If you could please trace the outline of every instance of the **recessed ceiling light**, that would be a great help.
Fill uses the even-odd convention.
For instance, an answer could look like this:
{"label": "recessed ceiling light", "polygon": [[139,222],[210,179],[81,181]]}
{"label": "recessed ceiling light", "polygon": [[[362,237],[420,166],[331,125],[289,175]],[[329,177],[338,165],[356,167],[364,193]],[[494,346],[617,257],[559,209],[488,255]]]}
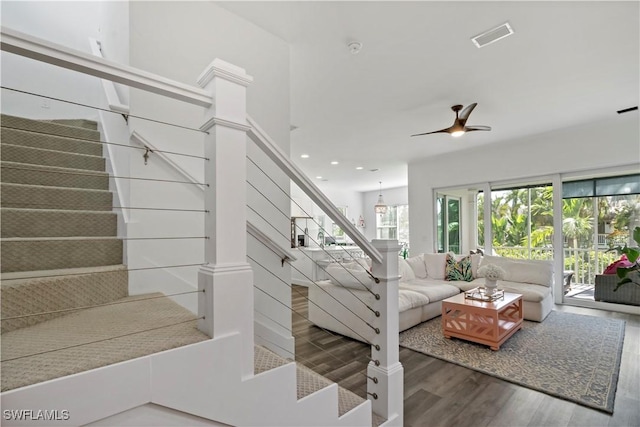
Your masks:
{"label": "recessed ceiling light", "polygon": [[356,166],[356,170],[361,170],[364,168],[362,166],[358,166],[357,168]]}
{"label": "recessed ceiling light", "polygon": [[300,157],[305,159],[311,157],[307,154],[302,154]]}
{"label": "recessed ceiling light", "polygon": [[340,163],[337,161],[331,161],[331,165],[337,165]]}
{"label": "recessed ceiling light", "polygon": [[316,179],[322,179],[322,176],[316,176]]}

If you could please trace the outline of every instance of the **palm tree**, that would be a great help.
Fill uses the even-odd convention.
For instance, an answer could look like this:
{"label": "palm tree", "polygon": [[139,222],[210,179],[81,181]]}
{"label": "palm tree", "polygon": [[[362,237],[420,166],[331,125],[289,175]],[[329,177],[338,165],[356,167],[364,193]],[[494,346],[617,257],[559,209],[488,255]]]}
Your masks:
{"label": "palm tree", "polygon": [[574,198],[563,200],[563,235],[573,241],[572,248],[578,248],[579,239],[590,236],[593,227],[592,204],[590,198]]}

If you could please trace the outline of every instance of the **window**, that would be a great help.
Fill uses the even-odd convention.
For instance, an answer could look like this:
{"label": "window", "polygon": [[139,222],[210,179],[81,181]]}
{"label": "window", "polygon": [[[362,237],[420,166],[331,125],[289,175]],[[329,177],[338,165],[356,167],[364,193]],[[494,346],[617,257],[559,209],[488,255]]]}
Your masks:
{"label": "window", "polygon": [[409,224],[408,205],[397,205],[395,206],[388,206],[386,214],[376,214],[376,225],[377,227],[376,238],[381,239],[387,239],[398,240],[400,244],[409,245]]}
{"label": "window", "polygon": [[460,214],[461,198],[447,195],[438,195],[437,200],[437,244],[438,252],[442,253],[447,252],[460,253],[461,245]]}
{"label": "window", "polygon": [[[552,241],[553,231],[553,193],[551,185],[536,185],[524,186],[491,190],[491,217],[492,247],[496,254],[513,258],[532,259],[551,259],[553,255]],[[478,232],[478,246],[482,247],[485,243],[484,234],[484,211],[485,195],[481,191],[477,196],[478,212],[477,222]]]}

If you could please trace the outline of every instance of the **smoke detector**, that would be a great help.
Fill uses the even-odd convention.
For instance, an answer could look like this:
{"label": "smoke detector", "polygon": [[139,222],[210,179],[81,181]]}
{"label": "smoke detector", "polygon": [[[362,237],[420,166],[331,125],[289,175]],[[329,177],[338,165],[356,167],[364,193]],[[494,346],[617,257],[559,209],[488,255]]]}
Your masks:
{"label": "smoke detector", "polygon": [[486,46],[504,38],[513,34],[514,32],[509,23],[505,23],[501,25],[476,36],[471,39],[475,46],[479,48]]}
{"label": "smoke detector", "polygon": [[361,51],[362,47],[363,46],[361,42],[353,41],[347,45],[351,54],[356,55]]}

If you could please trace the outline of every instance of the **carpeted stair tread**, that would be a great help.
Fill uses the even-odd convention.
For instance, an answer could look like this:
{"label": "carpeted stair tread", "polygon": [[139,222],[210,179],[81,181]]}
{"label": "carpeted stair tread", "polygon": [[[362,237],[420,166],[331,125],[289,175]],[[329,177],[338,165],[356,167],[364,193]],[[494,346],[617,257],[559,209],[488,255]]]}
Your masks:
{"label": "carpeted stair tread", "polygon": [[[297,398],[301,399],[334,383],[310,369],[302,364],[296,363],[297,391]],[[254,372],[258,374],[294,361],[286,359],[261,346],[256,345],[254,353]],[[365,401],[364,399],[349,391],[339,386],[338,391],[339,403],[338,401],[339,417],[353,409]]]}
{"label": "carpeted stair tread", "polygon": [[11,272],[6,272],[0,273],[0,280],[5,282],[11,280],[12,285],[22,280],[28,281],[34,278],[39,278],[55,276],[69,276],[82,275],[94,273],[102,273],[126,269],[126,266],[122,265],[111,265],[107,266],[82,267],[46,270]]}
{"label": "carpeted stair tread", "polygon": [[7,127],[26,130],[55,135],[75,138],[99,140],[100,139],[100,135],[98,131],[74,126],[70,126],[49,121],[35,120],[20,117],[5,115],[0,115],[0,125],[3,127]]}
{"label": "carpeted stair tread", "polygon": [[67,152],[38,148],[29,147],[2,143],[1,147],[3,160],[8,161],[25,164],[31,164],[79,169],[93,171],[105,171],[105,161],[103,157],[83,154],[76,154]]}
{"label": "carpeted stair tread", "polygon": [[[126,297],[128,293],[128,270],[123,264],[115,266],[5,273],[1,275],[0,298],[2,316],[1,329],[3,333],[36,324],[71,313],[63,310],[107,303]],[[38,313],[49,313],[34,316]]]}
{"label": "carpeted stair tread", "polygon": [[372,427],[377,427],[381,425],[385,422],[387,421],[387,419],[375,413],[372,413]]}
{"label": "carpeted stair tread", "polygon": [[50,237],[97,236],[117,236],[117,214],[109,211],[88,211],[78,210],[74,211],[60,210],[6,208],[0,208],[0,215],[1,222],[0,229],[2,238],[24,237]]}
{"label": "carpeted stair tread", "polygon": [[55,167],[4,161],[0,162],[2,182],[11,183],[44,186],[105,190],[109,190],[109,173],[102,171],[91,171],[79,169]]}
{"label": "carpeted stair tread", "polygon": [[1,203],[3,207],[14,208],[49,209],[72,210],[111,210],[113,197],[111,192],[105,190],[87,189],[81,189],[61,187],[39,186],[36,185],[1,183]]}
{"label": "carpeted stair tread", "polygon": [[210,338],[198,330],[194,314],[167,298],[140,300],[144,298],[163,295],[158,293],[127,297],[116,301],[124,304],[115,304],[79,311],[42,323],[3,334],[1,343],[2,349],[1,377],[2,391],[8,390],[108,365],[209,339]]}
{"label": "carpeted stair tread", "polygon": [[84,140],[54,135],[49,135],[25,130],[3,127],[1,130],[0,139],[3,144],[8,144],[12,145],[46,149],[64,152],[97,156],[102,156],[102,143],[88,140]]}
{"label": "carpeted stair tread", "polygon": [[69,126],[83,128],[93,130],[98,130],[98,124],[96,121],[85,119],[55,119],[53,120],[43,120],[46,122],[50,122],[64,125]]}
{"label": "carpeted stair tread", "polygon": [[86,238],[14,238],[2,239],[1,246],[1,267],[3,272],[44,270],[53,269],[113,265],[122,264],[123,247],[122,240],[114,237],[88,237]]}

